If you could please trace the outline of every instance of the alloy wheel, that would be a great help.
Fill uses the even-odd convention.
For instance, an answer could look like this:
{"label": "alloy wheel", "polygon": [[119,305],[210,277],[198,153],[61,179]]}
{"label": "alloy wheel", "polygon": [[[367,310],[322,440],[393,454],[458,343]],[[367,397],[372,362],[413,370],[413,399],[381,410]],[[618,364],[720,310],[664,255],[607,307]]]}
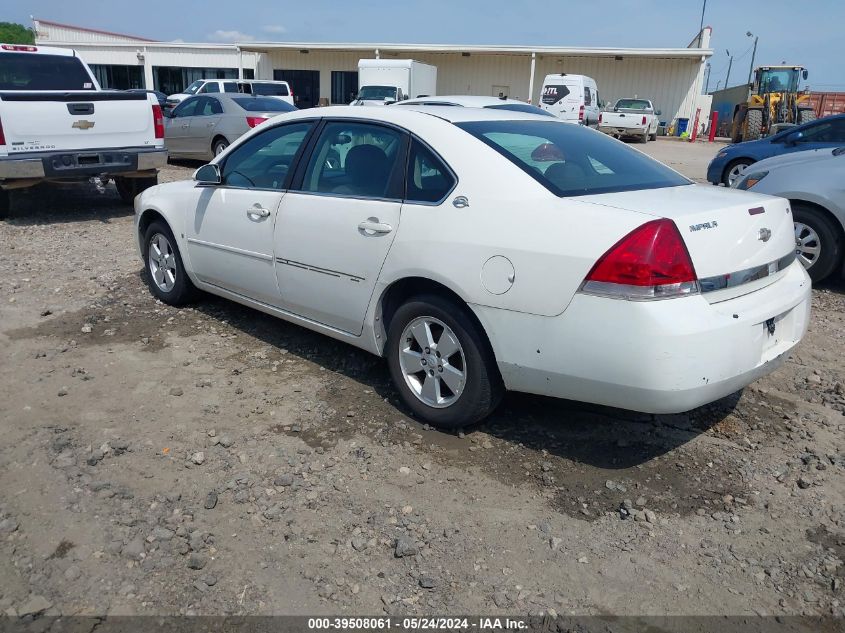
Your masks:
{"label": "alloy wheel", "polygon": [[428,316],[422,316],[414,319],[406,326],[400,338],[398,351],[401,371],[407,385],[413,394],[425,405],[436,408],[446,408],[458,400],[466,385],[467,371],[464,351],[455,333],[441,320]]}
{"label": "alloy wheel", "polygon": [[806,269],[810,269],[818,259],[821,253],[821,242],[818,234],[813,228],[806,224],[799,222],[794,222],[795,237],[796,243],[796,255],[799,260]]}
{"label": "alloy wheel", "polygon": [[747,167],[747,165],[743,164],[737,164],[730,169],[728,173],[728,185],[732,187],[739,178],[740,178]]}
{"label": "alloy wheel", "polygon": [[176,279],[176,259],[174,250],[167,237],[160,233],[156,233],[149,242],[148,261],[149,270],[156,285],[162,292],[168,293],[173,289]]}

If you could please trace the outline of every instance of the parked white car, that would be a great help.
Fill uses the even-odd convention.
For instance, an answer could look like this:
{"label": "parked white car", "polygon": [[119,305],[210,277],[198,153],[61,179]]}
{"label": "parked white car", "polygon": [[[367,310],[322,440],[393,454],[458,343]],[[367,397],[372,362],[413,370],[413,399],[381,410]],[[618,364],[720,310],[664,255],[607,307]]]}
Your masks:
{"label": "parked white car", "polygon": [[180,93],[177,93],[167,96],[167,106],[173,108],[191,96],[207,94],[224,93],[240,93],[276,97],[294,106],[294,95],[288,82],[276,80],[249,80],[227,79],[201,79],[193,82]]}
{"label": "parked white car", "polygon": [[534,115],[498,110],[431,106],[424,112],[411,108],[330,107],[281,115],[250,131],[187,181],[164,184],[147,191],[136,200],[136,236],[153,295],[174,306],[192,300],[197,289],[220,295],[386,357],[392,379],[408,407],[423,420],[442,427],[459,427],[481,419],[494,409],[505,388],[656,413],[684,411],[733,393],[779,366],[806,332],[810,307],[810,280],[795,256],[791,216],[787,200],[695,184],[638,151],[596,131]]}
{"label": "parked white car", "polygon": [[612,109],[600,113],[598,127],[599,131],[620,138],[636,138],[645,143],[656,138],[659,121],[660,110],[656,110],[650,100],[631,98],[618,99]]}
{"label": "parked white car", "polygon": [[821,281],[835,272],[845,272],[845,186],[845,146],[834,149],[819,149],[778,155],[755,163],[748,167],[732,186],[738,189],[783,197],[790,201],[794,220],[797,258],[805,267],[814,282]]}
{"label": "parked white car", "polygon": [[554,115],[538,107],[519,100],[501,97],[465,95],[452,95],[450,96],[437,96],[409,99],[393,104],[398,107],[413,106],[419,107],[430,106],[451,106],[485,108],[513,111],[536,114],[553,118]]}
{"label": "parked white car", "polygon": [[546,75],[544,80],[540,106],[564,121],[594,127],[598,124],[600,111],[600,103],[598,89],[595,80],[588,76],[563,73]]}
{"label": "parked white car", "polygon": [[0,47],[0,219],[10,212],[9,191],[33,186],[42,182],[85,182],[95,177],[101,186],[113,179],[122,198],[129,203],[139,191],[157,182],[157,169],[167,164],[167,154],[164,148],[164,116],[156,98],[152,94],[101,90],[87,65],[71,49],[2,43]]}

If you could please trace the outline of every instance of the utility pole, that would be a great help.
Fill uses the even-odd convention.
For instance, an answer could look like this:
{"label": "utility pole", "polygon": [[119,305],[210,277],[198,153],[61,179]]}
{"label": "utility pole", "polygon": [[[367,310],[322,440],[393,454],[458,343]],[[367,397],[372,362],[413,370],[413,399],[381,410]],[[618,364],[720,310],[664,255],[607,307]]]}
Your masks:
{"label": "utility pole", "polygon": [[751,61],[748,78],[748,84],[751,84],[756,54],[756,50],[758,41],[758,36],[753,35],[749,30],[746,35],[749,37],[754,37],[754,41]]}
{"label": "utility pole", "polygon": [[729,86],[729,80],[732,64],[733,58],[730,54],[728,50],[726,50],[726,53],[729,57],[729,64],[727,72],[725,83],[726,90]]}
{"label": "utility pole", "polygon": [[706,7],[706,0],[703,0],[699,32],[698,41],[698,48],[701,48],[702,44],[702,37],[703,33],[704,19]]}
{"label": "utility pole", "polygon": [[707,62],[705,67],[706,71],[705,90],[705,94],[709,94],[709,82],[711,71],[711,66],[709,62]]}

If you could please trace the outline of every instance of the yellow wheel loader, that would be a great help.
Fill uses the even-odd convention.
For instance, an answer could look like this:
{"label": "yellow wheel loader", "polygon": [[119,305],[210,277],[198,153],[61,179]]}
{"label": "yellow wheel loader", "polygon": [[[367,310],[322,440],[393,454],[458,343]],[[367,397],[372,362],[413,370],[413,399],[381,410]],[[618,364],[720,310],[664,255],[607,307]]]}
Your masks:
{"label": "yellow wheel loader", "polygon": [[773,134],[786,124],[800,125],[816,118],[815,112],[810,102],[809,92],[798,93],[799,79],[807,79],[808,71],[801,66],[764,66],[755,69],[751,93],[746,103],[738,104],[734,110],[731,134],[732,142],[737,142],[754,140]]}

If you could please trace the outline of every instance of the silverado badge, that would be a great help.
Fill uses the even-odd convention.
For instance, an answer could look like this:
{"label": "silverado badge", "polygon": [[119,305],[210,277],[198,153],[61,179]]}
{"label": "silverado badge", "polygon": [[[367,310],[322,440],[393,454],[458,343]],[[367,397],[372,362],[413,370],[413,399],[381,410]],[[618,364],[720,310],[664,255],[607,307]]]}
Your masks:
{"label": "silverado badge", "polygon": [[83,130],[87,130],[95,126],[95,122],[90,121],[86,120],[77,120],[72,124],[72,128]]}

